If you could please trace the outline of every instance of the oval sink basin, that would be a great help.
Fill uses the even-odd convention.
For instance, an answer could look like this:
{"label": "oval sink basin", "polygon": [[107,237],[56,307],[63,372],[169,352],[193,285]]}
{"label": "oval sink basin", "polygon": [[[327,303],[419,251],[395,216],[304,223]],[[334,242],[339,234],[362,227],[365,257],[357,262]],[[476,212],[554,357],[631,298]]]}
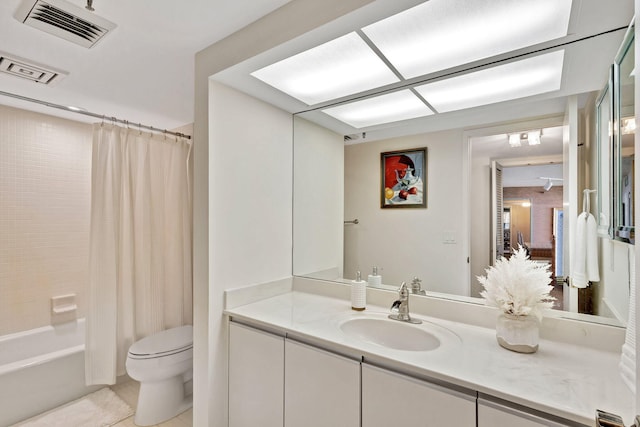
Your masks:
{"label": "oval sink basin", "polygon": [[411,324],[389,319],[369,318],[357,318],[345,321],[340,325],[340,329],[346,334],[357,339],[389,348],[398,350],[411,351],[428,351],[436,349],[440,346],[441,342],[435,335],[426,330]]}

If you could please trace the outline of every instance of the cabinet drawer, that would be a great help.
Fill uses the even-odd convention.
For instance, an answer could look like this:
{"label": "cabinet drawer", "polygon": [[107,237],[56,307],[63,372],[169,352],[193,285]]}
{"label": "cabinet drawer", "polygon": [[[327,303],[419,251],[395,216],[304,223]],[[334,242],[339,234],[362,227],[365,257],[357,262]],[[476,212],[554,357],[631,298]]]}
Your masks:
{"label": "cabinet drawer", "polygon": [[360,427],[360,362],[289,340],[285,341],[285,427]]}
{"label": "cabinet drawer", "polygon": [[478,397],[478,427],[493,427],[498,426],[521,427],[588,427],[583,424],[563,419],[542,413],[538,413],[532,410],[531,411],[521,410],[514,407],[481,397]]}
{"label": "cabinet drawer", "polygon": [[256,426],[273,427],[283,427],[283,405],[284,377],[284,338],[231,322],[229,333],[229,427],[252,427]]}
{"label": "cabinet drawer", "polygon": [[436,427],[447,426],[476,427],[476,400],[475,395],[460,392],[383,369],[363,364],[362,369],[362,427],[413,426]]}

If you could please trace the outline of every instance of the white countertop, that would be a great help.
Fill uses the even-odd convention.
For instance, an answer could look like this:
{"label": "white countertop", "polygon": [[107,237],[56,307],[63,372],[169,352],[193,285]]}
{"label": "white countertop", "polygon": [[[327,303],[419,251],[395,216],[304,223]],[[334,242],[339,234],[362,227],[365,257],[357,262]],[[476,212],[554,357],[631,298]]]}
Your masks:
{"label": "white countertop", "polygon": [[426,322],[435,324],[450,330],[452,339],[445,339],[438,349],[424,352],[395,350],[352,338],[341,331],[339,325],[349,318],[383,316],[389,313],[389,308],[369,305],[363,313],[351,310],[349,300],[297,291],[292,291],[226,310],[225,314],[235,319],[281,332],[293,337],[348,355],[360,355],[369,360],[400,371],[429,377],[483,393],[537,410],[593,426],[596,408],[621,415],[629,425],[633,419],[633,393],[623,384],[618,367],[621,354],[541,339],[538,352],[532,354],[520,354],[502,348],[497,343],[494,329],[487,328],[420,315],[411,315]]}

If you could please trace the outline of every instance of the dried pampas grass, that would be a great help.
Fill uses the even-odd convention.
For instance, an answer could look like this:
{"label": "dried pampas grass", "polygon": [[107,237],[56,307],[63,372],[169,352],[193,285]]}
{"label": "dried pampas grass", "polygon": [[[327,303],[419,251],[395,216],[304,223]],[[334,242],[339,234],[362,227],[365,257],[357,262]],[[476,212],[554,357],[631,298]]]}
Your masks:
{"label": "dried pampas grass", "polygon": [[520,245],[513,255],[508,259],[502,258],[497,261],[495,266],[486,269],[486,276],[477,276],[478,281],[483,285],[484,289],[480,294],[484,298],[487,305],[495,306],[505,313],[518,316],[534,315],[538,318],[542,318],[542,311],[551,308],[555,299],[549,295],[553,288],[550,284],[551,280],[551,273],[547,265],[530,260],[525,249]]}

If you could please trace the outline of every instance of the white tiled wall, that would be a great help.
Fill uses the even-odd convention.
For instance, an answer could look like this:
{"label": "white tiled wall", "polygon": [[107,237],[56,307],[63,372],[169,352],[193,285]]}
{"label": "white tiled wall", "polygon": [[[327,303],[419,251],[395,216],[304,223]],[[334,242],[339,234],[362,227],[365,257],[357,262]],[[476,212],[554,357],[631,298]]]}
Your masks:
{"label": "white tiled wall", "polygon": [[88,269],[88,253],[90,210],[91,159],[91,125],[8,107],[0,106],[0,335],[52,324],[50,297],[75,292],[78,298],[78,318],[85,315],[85,292]]}

